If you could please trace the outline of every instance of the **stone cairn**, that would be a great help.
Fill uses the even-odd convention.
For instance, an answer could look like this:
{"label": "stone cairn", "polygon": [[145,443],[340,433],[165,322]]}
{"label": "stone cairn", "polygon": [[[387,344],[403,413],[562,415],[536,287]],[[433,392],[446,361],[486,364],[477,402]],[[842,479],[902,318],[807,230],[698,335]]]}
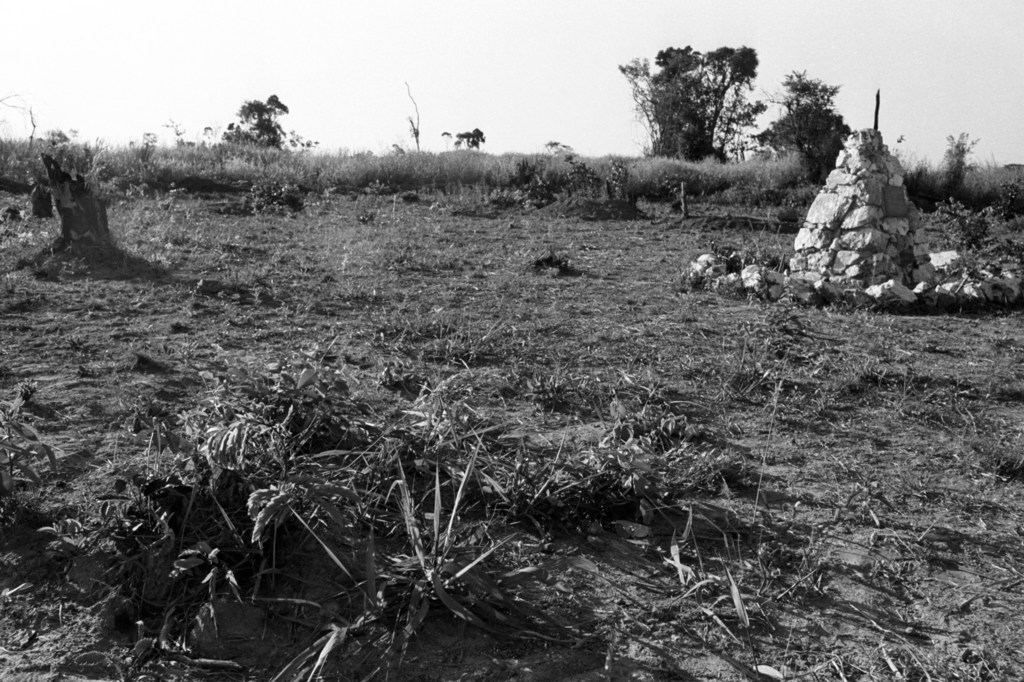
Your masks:
{"label": "stone cairn", "polygon": [[690,264],[683,278],[689,286],[717,289],[736,288],[771,301],[787,296],[798,303],[813,304],[842,302],[860,307],[895,308],[917,305],[934,309],[951,309],[989,305],[1005,306],[1024,303],[1024,281],[1017,274],[1005,271],[965,273],[958,266],[960,255],[952,251],[929,254],[918,212],[907,196],[901,165],[883,143],[881,134],[872,128],[852,133],[837,159],[836,166],[810,208],[794,243],[795,254],[790,260],[788,273],[751,263],[739,271],[730,271],[728,262],[713,254],[703,254]]}
{"label": "stone cairn", "polygon": [[841,286],[858,285],[865,288],[890,281],[913,288],[920,283],[931,283],[935,278],[935,271],[929,260],[928,246],[918,229],[918,211],[909,200],[903,182],[903,170],[898,160],[890,154],[878,130],[866,129],[851,134],[837,159],[836,166],[810,208],[793,245],[796,253],[790,262],[790,276],[813,283],[825,279]]}

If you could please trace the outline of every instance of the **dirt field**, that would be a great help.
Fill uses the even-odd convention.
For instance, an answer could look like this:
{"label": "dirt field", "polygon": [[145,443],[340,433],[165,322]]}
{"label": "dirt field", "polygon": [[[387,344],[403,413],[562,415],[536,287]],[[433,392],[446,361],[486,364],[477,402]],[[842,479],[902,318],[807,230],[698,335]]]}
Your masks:
{"label": "dirt field", "polygon": [[[310,198],[301,214],[233,215],[228,198],[128,198],[110,206],[110,223],[127,256],[104,267],[39,253],[60,229],[55,219],[0,225],[0,399],[23,404],[3,425],[26,424],[57,451],[57,467],[33,461],[41,486],[19,474],[17,494],[0,500],[0,678],[13,682],[55,680],[269,679],[302,651],[323,652],[325,637],[344,630],[321,672],[325,679],[464,680],[1007,680],[1024,678],[1024,494],[1024,330],[1020,311],[938,315],[903,315],[752,301],[725,292],[683,291],[680,276],[688,260],[716,246],[762,256],[787,255],[794,235],[768,215],[697,204],[687,221],[656,205],[636,220],[585,220],[594,213],[495,209],[471,192],[407,202],[392,196]],[[390,481],[374,504],[336,502],[347,525],[351,506],[386,519],[406,491],[430,540],[411,541],[409,523],[378,524],[368,549],[331,535],[331,503],[280,524],[280,545],[219,546],[234,565],[210,555],[224,529],[249,523],[244,502],[260,485],[279,491],[264,469],[236,479],[238,510],[196,484],[212,453],[211,414],[230,421],[231,382],[282,392],[282,368],[295,368],[290,391],[302,389],[309,367],[345,389],[321,399],[347,415],[345,438],[290,469],[327,479],[355,462],[394,457],[403,482]],[[491,577],[457,596],[493,633],[453,617],[463,609],[429,579],[406,590],[399,558],[439,538],[458,508],[459,540],[450,552],[475,556]],[[374,671],[371,639],[415,628],[402,664]],[[386,597],[373,623],[352,620],[357,610],[343,600],[359,577]],[[507,596],[507,621],[472,590],[497,584]],[[208,530],[185,530],[207,497],[211,502]],[[387,595],[400,593],[406,606],[389,612]],[[537,636],[522,626],[529,605]]]}

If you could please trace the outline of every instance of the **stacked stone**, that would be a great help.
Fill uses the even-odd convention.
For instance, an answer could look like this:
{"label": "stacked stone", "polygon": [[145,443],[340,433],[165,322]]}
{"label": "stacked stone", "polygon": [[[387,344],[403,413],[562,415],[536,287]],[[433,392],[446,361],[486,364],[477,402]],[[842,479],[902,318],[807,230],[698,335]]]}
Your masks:
{"label": "stacked stone", "polygon": [[795,241],[795,254],[790,263],[790,277],[811,282],[826,280],[841,286],[864,288],[888,282],[911,287],[923,282],[931,283],[936,273],[929,262],[928,247],[918,230],[918,211],[908,199],[903,182],[903,170],[898,160],[890,154],[878,131],[868,129],[855,132],[849,138],[824,186],[810,208]]}

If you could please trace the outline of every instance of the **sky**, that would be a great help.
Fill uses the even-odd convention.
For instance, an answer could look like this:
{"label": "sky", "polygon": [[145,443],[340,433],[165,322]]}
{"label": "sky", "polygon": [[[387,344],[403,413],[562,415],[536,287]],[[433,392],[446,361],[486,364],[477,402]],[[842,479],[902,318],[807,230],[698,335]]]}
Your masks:
{"label": "sky", "polygon": [[[977,142],[974,159],[977,163],[1024,163],[1024,54],[1020,46],[1024,6],[1019,0],[847,0],[841,3],[818,0],[503,0],[293,0],[287,4],[251,0],[178,0],[174,2],[50,0],[43,10],[35,3],[0,0],[6,30],[0,44],[0,98],[32,109],[40,134],[52,129],[77,130],[79,141],[125,144],[151,132],[170,142],[172,121],[184,130],[185,140],[199,140],[205,126],[223,132],[243,102],[276,94],[290,109],[281,125],[319,143],[322,150],[385,153],[395,144],[412,149],[407,118],[416,115],[405,84],[419,107],[422,149],[432,152],[447,149],[441,133],[482,129],[487,153],[542,152],[546,143],[557,140],[586,156],[640,155],[647,135],[635,116],[627,82],[617,68],[637,57],[653,60],[659,49],[688,46],[700,51],[746,46],[756,49],[760,63],[753,97],[763,99],[779,92],[784,77],[795,70],[840,87],[836,107],[853,129],[872,126],[875,89],[881,89],[880,128],[889,146],[911,158],[940,162],[948,136],[965,132]],[[22,110],[0,106],[0,136],[27,137],[30,127]],[[772,109],[760,123],[765,127],[777,112]]]}

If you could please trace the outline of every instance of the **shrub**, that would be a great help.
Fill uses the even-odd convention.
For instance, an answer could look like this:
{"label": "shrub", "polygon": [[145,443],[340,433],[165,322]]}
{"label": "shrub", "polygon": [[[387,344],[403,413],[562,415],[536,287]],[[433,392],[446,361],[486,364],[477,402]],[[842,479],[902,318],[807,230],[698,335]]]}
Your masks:
{"label": "shrub", "polygon": [[1024,214],[1024,180],[1015,180],[1002,183],[999,188],[999,197],[994,206],[995,212],[1001,217],[1006,220],[1010,220],[1016,217]]}
{"label": "shrub", "polygon": [[970,251],[976,251],[984,245],[989,236],[993,213],[992,209],[986,209],[980,212],[973,211],[957,201],[951,199],[938,206],[936,213],[936,218],[942,227],[943,235],[947,243],[959,250]]}
{"label": "shrub", "polygon": [[273,212],[288,209],[294,212],[301,211],[304,207],[304,197],[300,188],[292,184],[281,184],[271,181],[265,181],[254,184],[246,201],[247,206],[255,213]]}
{"label": "shrub", "polygon": [[947,137],[947,149],[944,155],[943,164],[943,189],[946,196],[951,197],[962,189],[968,172],[972,167],[968,160],[978,140],[970,140],[968,133],[961,133],[956,139],[952,136]]}
{"label": "shrub", "polygon": [[590,197],[596,197],[600,192],[602,182],[601,178],[596,171],[585,163],[579,160],[573,155],[566,155],[565,160],[569,167],[567,189],[570,195],[578,195]]}

